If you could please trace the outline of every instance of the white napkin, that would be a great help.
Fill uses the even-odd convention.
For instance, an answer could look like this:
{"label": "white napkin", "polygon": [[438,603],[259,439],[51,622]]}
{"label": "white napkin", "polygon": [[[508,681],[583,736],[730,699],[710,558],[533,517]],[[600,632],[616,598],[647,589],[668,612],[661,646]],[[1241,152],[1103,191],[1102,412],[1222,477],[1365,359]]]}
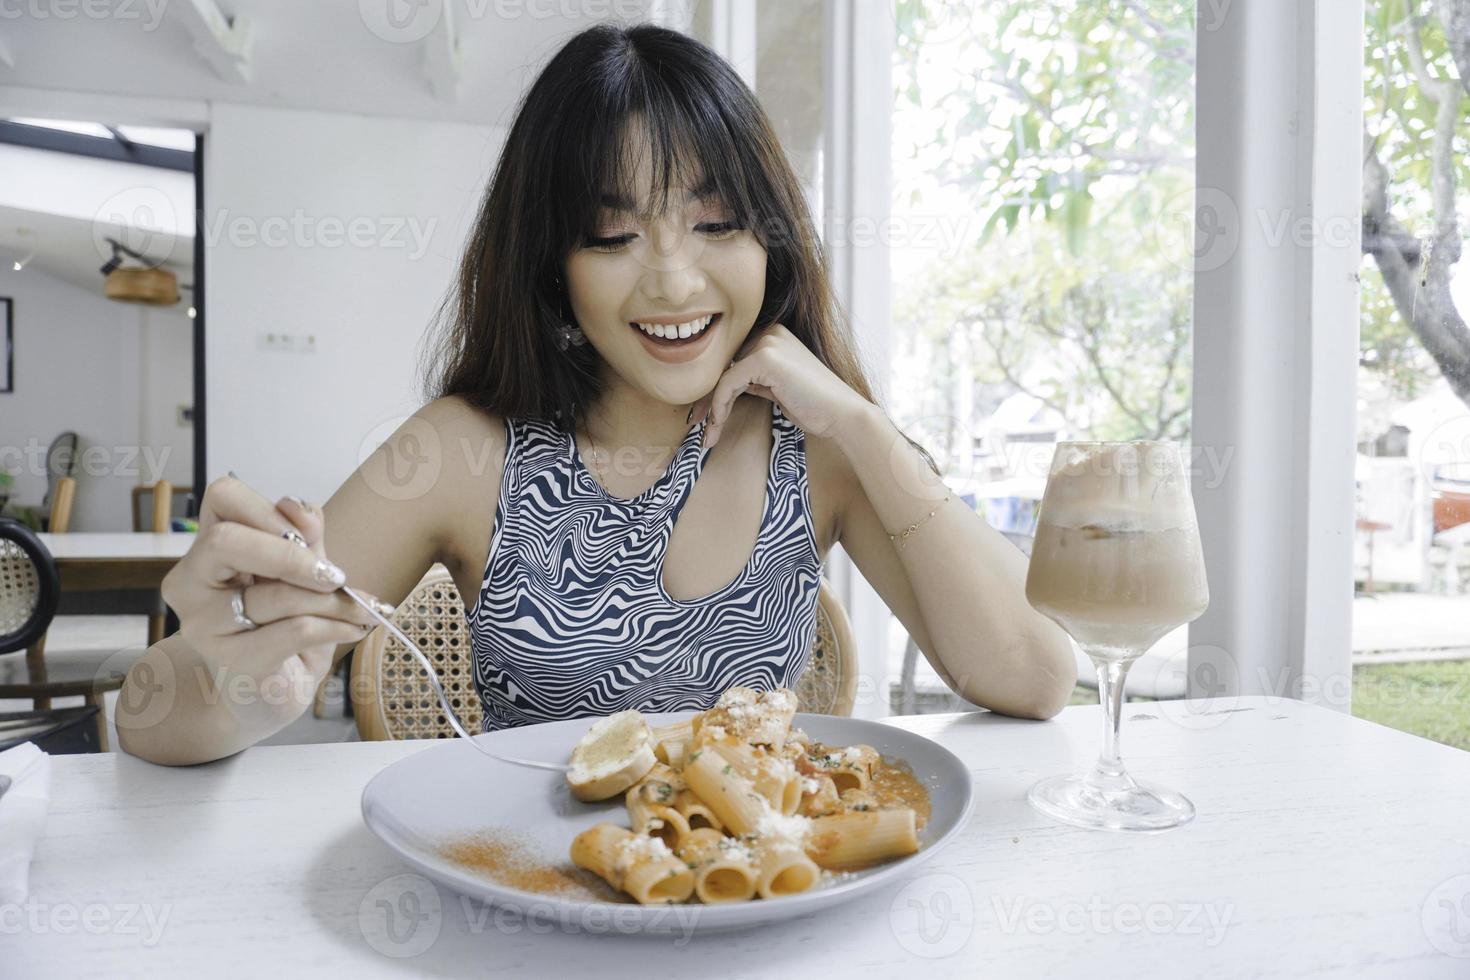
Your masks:
{"label": "white napkin", "polygon": [[24,743],[0,753],[0,774],[11,776],[12,786],[0,799],[0,905],[23,903],[28,893],[30,862],[42,832],[50,800],[51,757],[32,743]]}

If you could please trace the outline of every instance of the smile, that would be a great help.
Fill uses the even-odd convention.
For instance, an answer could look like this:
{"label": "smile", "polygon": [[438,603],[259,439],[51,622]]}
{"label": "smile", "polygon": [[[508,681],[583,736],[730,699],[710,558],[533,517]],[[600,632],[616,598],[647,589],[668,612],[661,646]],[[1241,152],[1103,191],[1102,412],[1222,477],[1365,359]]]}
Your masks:
{"label": "smile", "polygon": [[670,346],[675,346],[698,337],[702,334],[722,316],[721,312],[681,324],[671,325],[640,323],[629,323],[648,337]]}
{"label": "smile", "polygon": [[682,363],[694,360],[713,344],[711,340],[722,320],[722,312],[682,324],[662,325],[630,322],[629,326],[635,331],[642,346],[652,357],[667,363]]}

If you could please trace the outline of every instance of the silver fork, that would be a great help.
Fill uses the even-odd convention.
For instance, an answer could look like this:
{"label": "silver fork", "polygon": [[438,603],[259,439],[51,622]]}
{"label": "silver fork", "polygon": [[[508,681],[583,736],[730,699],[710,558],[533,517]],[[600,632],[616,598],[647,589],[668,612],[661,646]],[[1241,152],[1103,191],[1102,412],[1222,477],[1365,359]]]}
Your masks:
{"label": "silver fork", "polygon": [[569,765],[506,756],[492,751],[470,735],[462,725],[450,704],[431,661],[399,628],[375,609],[368,599],[351,587],[345,585],[340,588],[385,628],[416,657],[425,670],[448,720],[455,732],[483,753],[502,762],[527,767],[564,772],[573,768]]}

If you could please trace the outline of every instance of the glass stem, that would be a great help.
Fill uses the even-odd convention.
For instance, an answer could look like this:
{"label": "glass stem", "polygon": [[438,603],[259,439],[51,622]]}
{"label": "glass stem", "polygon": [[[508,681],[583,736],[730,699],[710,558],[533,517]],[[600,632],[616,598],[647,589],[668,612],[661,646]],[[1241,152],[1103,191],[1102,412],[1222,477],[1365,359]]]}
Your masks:
{"label": "glass stem", "polygon": [[1126,675],[1135,657],[1118,658],[1119,651],[1109,650],[1104,652],[1086,649],[1097,671],[1099,699],[1103,710],[1104,726],[1104,743],[1095,768],[1086,778],[1087,784],[1102,792],[1115,792],[1132,788],[1134,784],[1123,764],[1120,753],[1120,736],[1121,714]]}

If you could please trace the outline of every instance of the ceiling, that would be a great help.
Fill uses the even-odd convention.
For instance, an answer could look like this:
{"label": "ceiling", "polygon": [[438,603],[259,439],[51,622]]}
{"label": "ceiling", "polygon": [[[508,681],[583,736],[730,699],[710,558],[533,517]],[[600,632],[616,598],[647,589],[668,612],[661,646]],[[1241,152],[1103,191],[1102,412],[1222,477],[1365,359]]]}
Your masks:
{"label": "ceiling", "polygon": [[[41,272],[88,292],[102,294],[104,279],[99,269],[107,255],[96,243],[107,234],[122,241],[137,243],[137,236],[120,226],[68,216],[21,209],[0,205],[0,273],[0,285],[9,277]],[[149,258],[174,272],[182,284],[192,284],[192,247],[189,240],[169,241],[169,246]],[[13,271],[12,261],[31,256],[21,272]],[[148,248],[141,248],[142,254],[148,254]],[[130,260],[126,263],[131,266],[139,264]]]}
{"label": "ceiling", "polygon": [[[20,15],[0,19],[0,93],[44,90],[100,96],[86,120],[119,126],[142,119],[114,118],[132,111],[130,100],[146,99],[225,102],[490,125],[507,125],[518,99],[542,65],[568,37],[598,21],[654,21],[688,27],[698,0],[137,0],[118,0],[101,6],[106,16],[88,16],[91,4],[19,4]],[[0,279],[13,274],[11,261],[33,254],[26,266],[90,291],[101,289],[99,238],[106,228],[96,222],[0,202]],[[192,250],[182,241],[168,251],[168,264],[185,284],[192,280]],[[458,45],[458,69],[453,68],[451,40]]]}
{"label": "ceiling", "polygon": [[[697,0],[446,0],[382,0],[114,0],[103,17],[85,16],[91,5],[17,4],[21,16],[0,19],[0,85],[149,97],[231,102],[494,125],[508,122],[518,98],[541,65],[571,35],[610,15],[628,22],[657,18],[665,22],[686,16]],[[434,80],[452,80],[449,31],[457,39],[460,65],[457,93],[436,94]],[[221,18],[212,32],[208,25],[212,10]],[[249,42],[236,50],[240,36]]]}

